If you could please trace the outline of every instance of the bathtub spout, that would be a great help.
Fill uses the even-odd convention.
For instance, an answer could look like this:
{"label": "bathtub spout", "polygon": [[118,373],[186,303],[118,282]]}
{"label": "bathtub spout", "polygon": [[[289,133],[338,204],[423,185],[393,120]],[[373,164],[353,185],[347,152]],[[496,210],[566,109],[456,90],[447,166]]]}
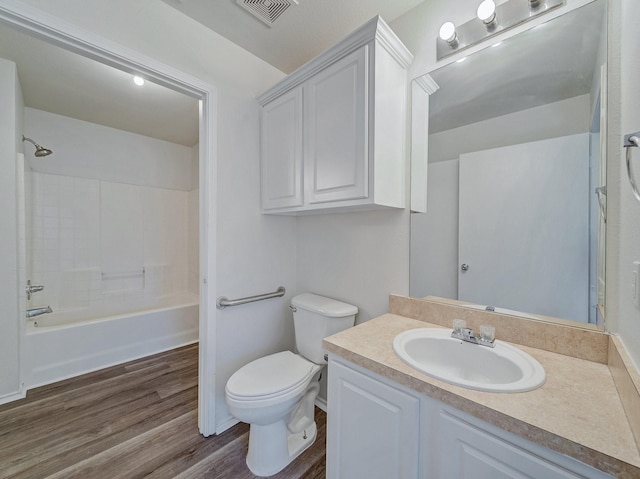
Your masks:
{"label": "bathtub spout", "polygon": [[46,306],[48,307],[29,309],[25,312],[28,319],[29,318],[49,313],[51,313],[54,311],[49,307],[51,306]]}

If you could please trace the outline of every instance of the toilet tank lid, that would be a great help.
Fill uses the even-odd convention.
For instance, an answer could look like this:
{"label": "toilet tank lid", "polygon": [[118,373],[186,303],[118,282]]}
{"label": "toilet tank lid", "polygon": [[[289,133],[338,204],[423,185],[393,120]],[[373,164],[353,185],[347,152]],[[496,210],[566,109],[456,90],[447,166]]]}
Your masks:
{"label": "toilet tank lid", "polygon": [[303,309],[308,311],[315,312],[328,317],[343,317],[357,314],[358,310],[356,306],[329,298],[309,293],[305,293],[293,297],[291,303],[294,307]]}

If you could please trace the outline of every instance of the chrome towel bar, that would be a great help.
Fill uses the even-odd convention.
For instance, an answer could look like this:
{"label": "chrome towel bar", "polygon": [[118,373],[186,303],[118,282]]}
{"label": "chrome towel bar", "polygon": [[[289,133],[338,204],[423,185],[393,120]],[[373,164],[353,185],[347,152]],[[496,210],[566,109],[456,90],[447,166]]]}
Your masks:
{"label": "chrome towel bar", "polygon": [[637,200],[640,201],[640,192],[638,189],[633,172],[631,164],[631,148],[640,147],[640,132],[636,132],[624,136],[624,141],[623,145],[626,149],[626,165],[627,173],[631,186],[634,195]]}
{"label": "chrome towel bar", "polygon": [[264,300],[283,296],[286,291],[284,287],[280,285],[275,292],[252,296],[231,300],[223,296],[218,298],[216,304],[218,309],[223,309],[229,306],[235,306],[245,304],[252,302]]}
{"label": "chrome towel bar", "polygon": [[114,279],[134,277],[143,276],[146,274],[145,267],[141,270],[131,271],[119,271],[105,272],[101,272],[101,277],[103,280],[108,279]]}

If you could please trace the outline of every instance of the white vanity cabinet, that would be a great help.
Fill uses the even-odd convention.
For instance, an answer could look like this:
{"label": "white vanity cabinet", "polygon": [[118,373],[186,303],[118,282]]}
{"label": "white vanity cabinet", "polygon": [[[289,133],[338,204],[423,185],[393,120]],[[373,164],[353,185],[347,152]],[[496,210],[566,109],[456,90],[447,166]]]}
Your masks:
{"label": "white vanity cabinet", "polygon": [[367,376],[344,364],[331,360],[329,366],[327,433],[327,479],[334,479],[414,479],[418,478],[420,396],[415,393]]}
{"label": "white vanity cabinet", "polygon": [[337,45],[305,65],[258,98],[262,106],[261,123],[261,186],[262,212],[268,214],[303,214],[388,207],[405,208],[405,188],[407,101],[407,68],[413,57],[383,21],[377,16]]}
{"label": "white vanity cabinet", "polygon": [[611,476],[569,457],[546,448],[508,432],[470,415],[405,387],[338,357],[330,353],[328,377],[327,454],[327,479],[410,478],[439,479],[613,479]]}

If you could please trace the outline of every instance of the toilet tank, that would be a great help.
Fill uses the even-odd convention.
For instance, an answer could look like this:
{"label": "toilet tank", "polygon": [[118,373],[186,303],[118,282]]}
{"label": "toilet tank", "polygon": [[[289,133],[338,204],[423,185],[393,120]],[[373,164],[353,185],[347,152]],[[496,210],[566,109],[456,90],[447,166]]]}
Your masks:
{"label": "toilet tank", "polygon": [[295,335],[297,350],[304,357],[317,364],[325,364],[322,342],[324,338],[353,326],[358,309],[357,307],[346,303],[329,298],[309,293],[294,296],[291,302],[293,309]]}

